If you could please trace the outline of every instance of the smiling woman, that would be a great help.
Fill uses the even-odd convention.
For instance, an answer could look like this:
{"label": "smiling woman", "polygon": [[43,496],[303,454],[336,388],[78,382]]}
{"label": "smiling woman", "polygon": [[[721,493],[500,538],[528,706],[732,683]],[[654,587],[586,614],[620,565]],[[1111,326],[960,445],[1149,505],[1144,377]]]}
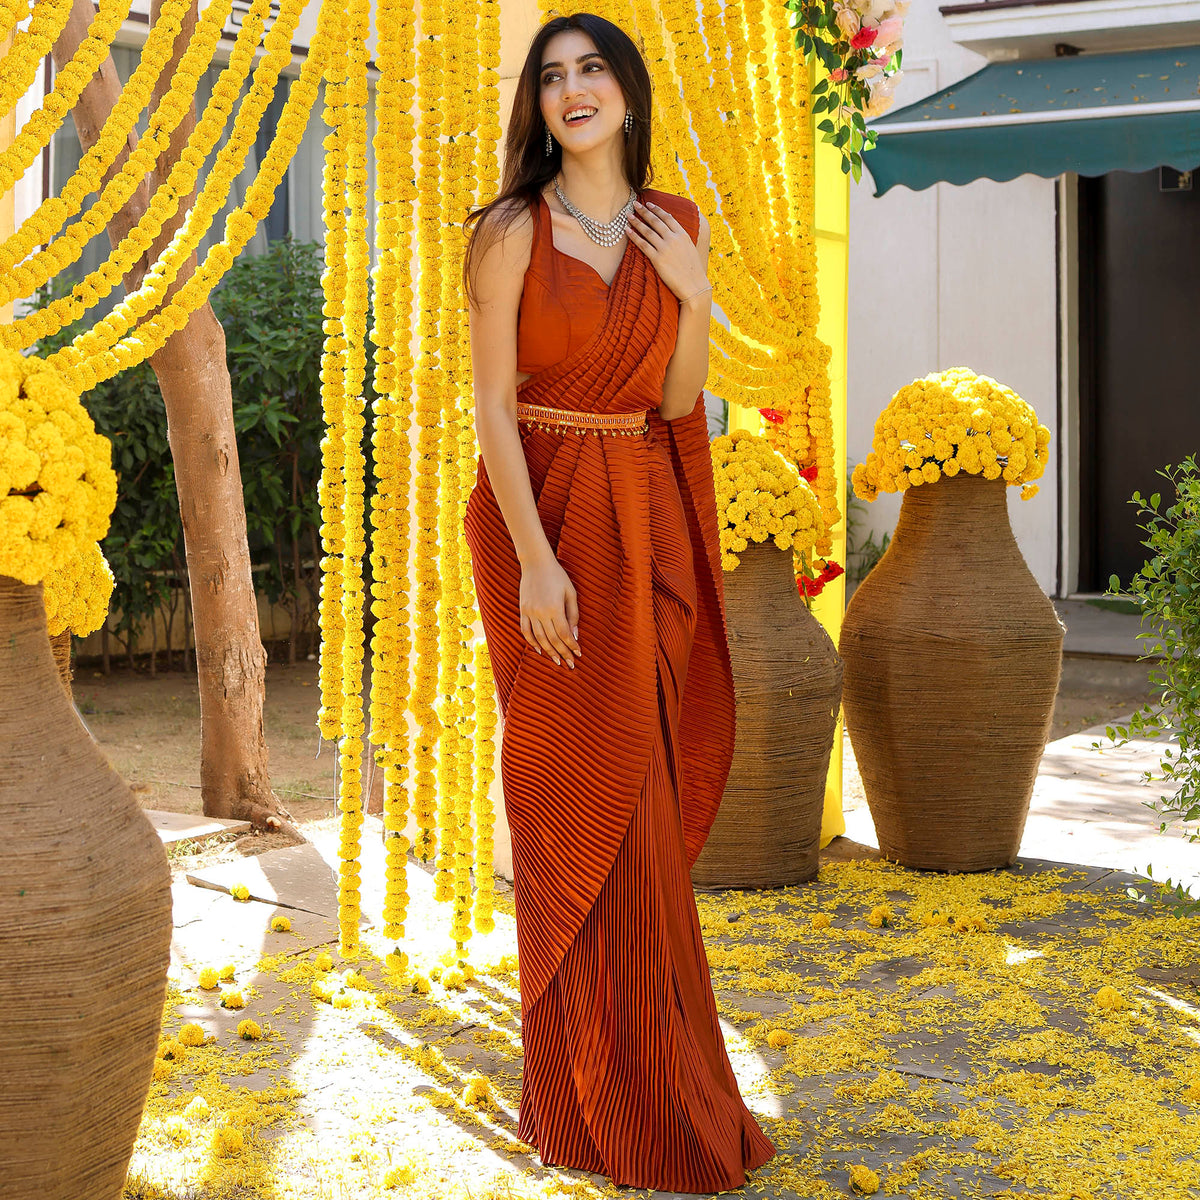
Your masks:
{"label": "smiling woman", "polygon": [[535,36],[517,85],[499,198],[471,215],[467,264],[477,434],[483,457],[465,517],[476,588],[503,715],[502,778],[512,841],[524,1048],[519,1137],[537,1146],[543,1162],[602,1172],[621,1185],[707,1194],[741,1186],[775,1151],[742,1102],[723,1042],[689,872],[708,834],[728,773],[733,731],[733,696],[725,634],[715,504],[702,391],[708,365],[708,229],[692,201],[650,189],[650,84],[645,65],[628,36],[601,17],[581,14],[549,21]]}

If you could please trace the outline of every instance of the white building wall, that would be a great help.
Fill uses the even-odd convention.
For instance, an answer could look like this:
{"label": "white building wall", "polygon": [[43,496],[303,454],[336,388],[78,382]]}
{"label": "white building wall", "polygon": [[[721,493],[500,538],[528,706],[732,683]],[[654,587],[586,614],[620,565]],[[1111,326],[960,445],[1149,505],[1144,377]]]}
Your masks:
{"label": "white building wall", "polygon": [[[1036,498],[1022,503],[1017,488],[1009,488],[1010,512],[1016,536],[1031,570],[1048,594],[1057,591],[1058,534],[1057,523],[1057,341],[1055,181],[1026,176],[1003,184],[984,179],[963,187],[939,184],[918,194],[900,186],[877,198],[867,172],[851,192],[849,268],[848,449],[851,463],[863,462],[870,449],[874,420],[900,386],[934,371],[962,364],[1005,383],[1031,403],[1052,434],[1051,461]],[[906,21],[903,77],[895,106],[905,106],[982,68],[987,60],[953,42],[934,0],[914,0]],[[900,507],[900,497],[888,494],[868,506],[858,537],[892,530]]]}

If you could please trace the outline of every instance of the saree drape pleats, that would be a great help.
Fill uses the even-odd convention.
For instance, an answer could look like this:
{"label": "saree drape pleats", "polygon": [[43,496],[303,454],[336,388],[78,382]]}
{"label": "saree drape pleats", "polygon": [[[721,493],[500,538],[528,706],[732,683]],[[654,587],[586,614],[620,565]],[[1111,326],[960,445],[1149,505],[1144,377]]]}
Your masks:
{"label": "saree drape pleats", "polygon": [[[700,398],[692,414],[668,424],[651,412],[651,432],[641,437],[525,432],[522,443],[547,540],[578,590],[581,657],[571,671],[529,648],[519,631],[519,564],[483,465],[467,511],[467,538],[504,721],[501,761],[506,809],[512,833],[525,1065],[520,1125],[546,1161],[604,1172],[619,1183],[685,1191],[735,1187],[774,1152],[740,1099],[722,1041],[688,872],[704,841],[720,800],[734,743],[734,701],[724,626],[715,505],[704,408]],[[677,327],[678,305],[643,254],[631,245],[613,281],[599,326],[577,351],[520,384],[521,401],[575,411],[618,413],[657,409]],[[696,237],[699,219],[691,202],[651,192]]]}

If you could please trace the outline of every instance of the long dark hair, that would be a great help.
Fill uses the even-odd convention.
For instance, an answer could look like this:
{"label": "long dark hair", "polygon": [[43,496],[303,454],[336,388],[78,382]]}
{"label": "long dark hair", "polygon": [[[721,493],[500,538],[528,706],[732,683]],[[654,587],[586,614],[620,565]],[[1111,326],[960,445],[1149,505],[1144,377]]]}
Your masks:
{"label": "long dark hair", "polygon": [[553,139],[551,154],[545,155],[545,130],[539,102],[541,69],[546,43],[560,32],[578,30],[589,36],[616,80],[633,118],[633,128],[624,144],[623,169],[630,184],[639,194],[651,183],[650,147],[651,84],[647,68],[638,47],[621,28],[604,18],[587,12],[551,18],[535,33],[519,77],[506,136],[503,176],[498,196],[488,204],[473,210],[463,224],[469,239],[463,264],[463,285],[469,297],[474,298],[470,281],[471,265],[477,251],[480,229],[486,227],[488,244],[501,237],[518,215],[536,202],[538,195],[561,168],[561,146]]}

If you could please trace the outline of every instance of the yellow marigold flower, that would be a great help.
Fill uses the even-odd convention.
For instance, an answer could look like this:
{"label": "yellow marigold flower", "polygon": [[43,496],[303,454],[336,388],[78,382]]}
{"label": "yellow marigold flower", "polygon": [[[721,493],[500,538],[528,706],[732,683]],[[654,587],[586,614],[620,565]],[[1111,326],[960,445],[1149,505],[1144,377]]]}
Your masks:
{"label": "yellow marigold flower", "polygon": [[791,1045],[794,1039],[792,1034],[786,1030],[778,1029],[773,1029],[768,1033],[767,1040],[768,1045],[775,1048],[782,1048]]}
{"label": "yellow marigold flower", "polygon": [[334,988],[325,980],[314,980],[311,985],[311,994],[316,999],[326,1003],[331,1003],[334,995]]}
{"label": "yellow marigold flower", "polygon": [[206,1036],[203,1027],[197,1023],[189,1022],[182,1026],[178,1035],[178,1040],[182,1045],[190,1047],[198,1047],[204,1044]]}
{"label": "yellow marigold flower", "polygon": [[1121,1011],[1130,1007],[1127,1001],[1116,988],[1107,985],[1100,988],[1095,997],[1094,1002],[1097,1007],[1104,1011]]}
{"label": "yellow marigold flower", "polygon": [[444,973],[442,981],[444,987],[451,990],[463,990],[465,987],[465,978],[463,972],[459,969],[455,968],[451,968]]}
{"label": "yellow marigold flower", "polygon": [[220,1003],[221,1007],[232,1010],[236,1010],[245,1007],[245,1000],[242,992],[237,989],[227,989],[221,994]]}
{"label": "yellow marigold flower", "polygon": [[333,958],[329,953],[324,951],[317,954],[313,961],[313,965],[316,970],[322,972],[327,972],[333,969]]}
{"label": "yellow marigold flower", "polygon": [[275,915],[271,921],[271,929],[276,932],[285,932],[290,931],[291,927],[290,919],[286,916],[282,915]]}
{"label": "yellow marigold flower", "polygon": [[921,920],[922,925],[928,928],[939,927],[947,927],[950,922],[950,915],[935,909],[922,915]]}
{"label": "yellow marigold flower", "polygon": [[411,990],[414,994],[424,995],[429,994],[431,987],[430,978],[424,974],[416,974],[413,980]]}
{"label": "yellow marigold flower", "polygon": [[894,920],[889,904],[882,904],[874,907],[868,917],[868,924],[875,928],[891,928]]}
{"label": "yellow marigold flower", "polygon": [[242,883],[235,883],[230,888],[230,894],[236,901],[248,901],[250,897],[249,887]]}
{"label": "yellow marigold flower", "polygon": [[227,963],[220,968],[218,972],[219,979],[226,982],[231,981],[235,978],[236,970],[235,965],[231,963]]}
{"label": "yellow marigold flower", "polygon": [[157,1048],[157,1056],[164,1061],[171,1062],[181,1062],[187,1055],[187,1047],[177,1040],[168,1038],[163,1040]]}
{"label": "yellow marigold flower", "polygon": [[201,989],[208,990],[213,990],[218,986],[219,980],[218,973],[215,968],[209,967],[205,967],[200,972],[198,978],[198,985]]}
{"label": "yellow marigold flower", "polygon": [[221,1158],[238,1156],[244,1149],[244,1135],[240,1129],[227,1125],[221,1125],[214,1130],[212,1142],[212,1149],[215,1156]]}
{"label": "yellow marigold flower", "polygon": [[210,1108],[203,1096],[197,1094],[193,1096],[183,1111],[184,1117],[193,1122],[199,1122],[204,1120],[210,1115]]}
{"label": "yellow marigold flower", "polygon": [[854,1164],[849,1169],[849,1183],[852,1189],[861,1194],[873,1194],[878,1192],[880,1184],[879,1176],[867,1166],[860,1164]]}
{"label": "yellow marigold flower", "polygon": [[832,926],[832,918],[826,913],[819,912],[812,915],[810,923],[813,929],[826,929]]}
{"label": "yellow marigold flower", "polygon": [[237,1035],[244,1040],[251,1041],[259,1040],[262,1035],[262,1030],[258,1023],[251,1019],[244,1019],[237,1026]]}
{"label": "yellow marigold flower", "polygon": [[390,1167],[384,1175],[383,1184],[385,1188],[391,1189],[410,1186],[416,1179],[417,1172],[415,1167],[410,1161]]}
{"label": "yellow marigold flower", "polygon": [[343,1010],[353,1007],[353,997],[346,991],[340,991],[333,996],[331,1003],[333,1008]]}
{"label": "yellow marigold flower", "polygon": [[471,1107],[482,1108],[494,1108],[495,1100],[489,1080],[478,1072],[472,1072],[468,1077],[462,1093],[462,1099],[465,1104]]}
{"label": "yellow marigold flower", "polygon": [[191,1141],[192,1130],[181,1116],[174,1116],[169,1118],[164,1122],[163,1129],[165,1134],[174,1142],[178,1144],[184,1144]]}

